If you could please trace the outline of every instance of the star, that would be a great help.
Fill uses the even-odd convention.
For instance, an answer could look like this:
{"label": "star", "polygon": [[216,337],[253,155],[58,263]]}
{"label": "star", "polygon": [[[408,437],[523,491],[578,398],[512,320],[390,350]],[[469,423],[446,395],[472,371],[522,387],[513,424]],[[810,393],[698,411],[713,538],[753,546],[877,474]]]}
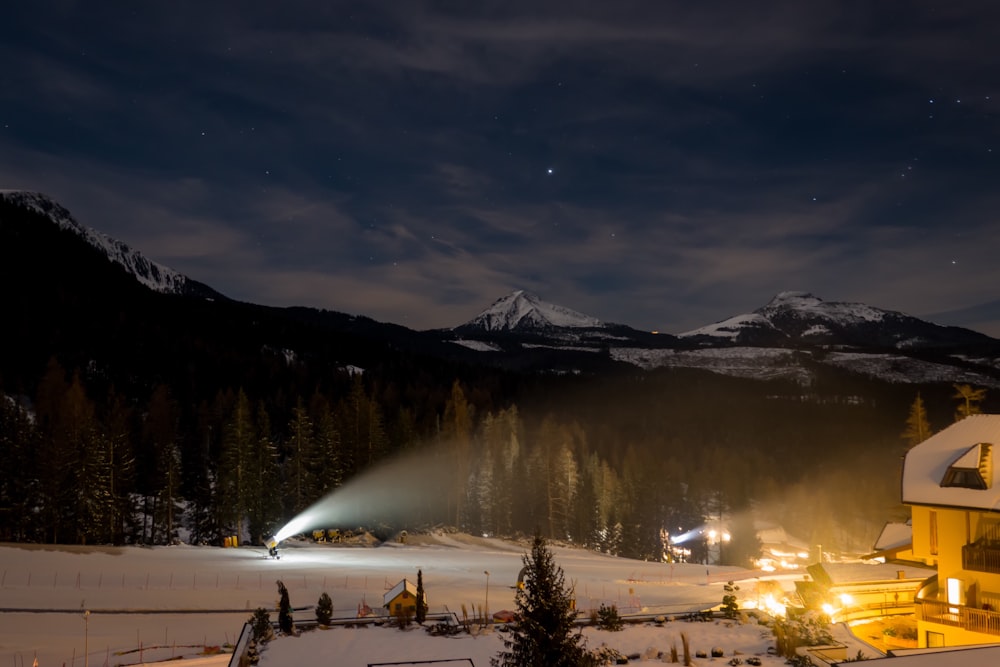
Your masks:
{"label": "star", "polygon": [[550,176],[551,175],[554,173],[554,169],[550,167],[548,169],[547,167],[547,172]]}

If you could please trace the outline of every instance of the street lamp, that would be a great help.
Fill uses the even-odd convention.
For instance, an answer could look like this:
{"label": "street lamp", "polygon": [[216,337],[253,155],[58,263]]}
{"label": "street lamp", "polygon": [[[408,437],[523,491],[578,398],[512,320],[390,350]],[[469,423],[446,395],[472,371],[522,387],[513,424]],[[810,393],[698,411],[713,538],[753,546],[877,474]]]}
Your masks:
{"label": "street lamp", "polygon": [[488,604],[489,584],[489,580],[490,572],[484,570],[484,574],[486,575],[486,590],[485,607],[486,623],[490,623],[489,608]]}
{"label": "street lamp", "polygon": [[85,609],[83,615],[85,622],[85,667],[89,667],[89,619],[90,611]]}

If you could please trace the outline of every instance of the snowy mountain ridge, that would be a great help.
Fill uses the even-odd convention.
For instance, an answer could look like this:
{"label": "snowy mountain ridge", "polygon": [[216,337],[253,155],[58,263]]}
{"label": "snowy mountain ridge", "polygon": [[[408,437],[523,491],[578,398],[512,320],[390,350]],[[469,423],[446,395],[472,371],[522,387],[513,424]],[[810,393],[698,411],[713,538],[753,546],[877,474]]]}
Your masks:
{"label": "snowy mountain ridge", "polygon": [[551,329],[572,329],[601,328],[606,325],[596,318],[582,314],[570,309],[543,301],[537,296],[523,290],[517,290],[499,299],[471,320],[455,329],[477,329],[488,332],[537,331]]}
{"label": "snowy mountain ridge", "polygon": [[801,331],[800,335],[806,336],[824,333],[829,330],[820,323],[825,322],[841,325],[863,322],[881,322],[889,315],[906,317],[901,313],[875,308],[862,303],[840,302],[826,302],[808,292],[796,291],[784,291],[776,295],[768,304],[749,313],[739,315],[677,335],[681,337],[710,336],[725,338],[734,338],[747,327],[755,327],[779,330],[776,321],[784,317],[803,321],[813,320],[812,324]]}
{"label": "snowy mountain ridge", "polygon": [[991,340],[988,336],[966,329],[938,325],[895,311],[877,308],[862,303],[825,301],[808,292],[786,291],[778,294],[766,305],[746,314],[741,314],[679,335],[681,339],[696,340],[707,345],[717,342],[778,345],[826,345],[905,349],[967,343],[981,343]]}
{"label": "snowy mountain ridge", "polygon": [[151,290],[168,294],[181,294],[186,292],[192,287],[192,281],[185,276],[163,265],[149,259],[123,242],[90,228],[83,226],[73,218],[69,211],[43,193],[18,190],[0,190],[0,198],[12,203],[36,212],[47,217],[61,228],[75,233],[92,246],[102,252],[108,260],[121,266],[138,281]]}

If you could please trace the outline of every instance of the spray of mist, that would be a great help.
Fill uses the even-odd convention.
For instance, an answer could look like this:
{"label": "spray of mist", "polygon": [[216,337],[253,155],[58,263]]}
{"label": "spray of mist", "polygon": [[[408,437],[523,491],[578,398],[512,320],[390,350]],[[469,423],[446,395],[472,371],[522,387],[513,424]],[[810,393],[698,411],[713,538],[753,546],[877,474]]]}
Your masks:
{"label": "spray of mist", "polygon": [[384,524],[404,527],[419,518],[444,520],[448,491],[455,481],[449,476],[450,468],[446,444],[439,447],[423,448],[380,464],[353,478],[312,505],[293,518],[278,531],[272,539],[278,543],[294,535],[320,528]]}

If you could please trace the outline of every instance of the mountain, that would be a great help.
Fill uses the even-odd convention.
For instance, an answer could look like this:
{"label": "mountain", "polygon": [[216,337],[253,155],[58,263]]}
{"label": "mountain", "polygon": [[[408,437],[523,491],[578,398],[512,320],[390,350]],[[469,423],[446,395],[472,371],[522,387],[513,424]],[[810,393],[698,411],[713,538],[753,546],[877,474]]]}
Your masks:
{"label": "mountain", "polygon": [[276,308],[234,301],[144,256],[127,245],[77,223],[61,205],[38,193],[0,191],[0,281],[15,286],[4,300],[4,349],[18,352],[0,357],[0,378],[9,386],[34,387],[48,359],[57,353],[68,368],[87,368],[118,386],[148,386],[170,379],[199,400],[222,387],[320,383],[343,367],[380,368],[394,375],[385,382],[405,381],[408,374],[447,383],[456,378],[515,373],[518,377],[540,374],[598,375],[656,369],[687,369],[755,379],[785,378],[806,386],[830,370],[896,383],[962,383],[1000,387],[1000,341],[964,328],[942,326],[900,313],[856,303],[826,302],[806,292],[782,292],[760,309],[679,335],[657,334],[608,323],[519,290],[502,297],[470,321],[450,329],[421,332],[364,317],[304,307]]}
{"label": "mountain", "polygon": [[619,325],[609,325],[518,291],[506,296],[468,323],[454,329],[459,338],[452,341],[481,352],[492,363],[562,372],[602,372],[625,366],[651,370],[661,368],[696,369],[722,375],[758,379],[788,379],[807,386],[828,368],[896,383],[963,383],[1000,387],[1000,341],[964,328],[942,326],[900,313],[858,303],[828,302],[806,292],[780,292],[765,307],[675,336],[642,332]]}
{"label": "mountain", "polygon": [[995,341],[987,335],[958,327],[937,325],[899,312],[881,309],[859,303],[841,302],[827,302],[807,292],[781,292],[766,305],[748,314],[739,315],[680,335],[682,339],[695,340],[702,344],[725,341],[729,343],[779,347],[820,346],[902,349],[916,349],[987,344]]}
{"label": "mountain", "polygon": [[0,199],[13,205],[38,213],[54,223],[61,229],[72,232],[106,256],[108,260],[120,266],[141,284],[155,291],[167,294],[198,296],[206,298],[224,298],[218,292],[163,265],[150,260],[123,242],[80,224],[72,216],[69,211],[43,193],[14,190],[0,190]]}
{"label": "mountain", "polygon": [[455,328],[456,331],[469,332],[474,331],[497,332],[528,332],[551,331],[562,329],[604,329],[606,325],[596,318],[582,314],[570,309],[543,301],[535,295],[522,290],[517,290],[497,300],[485,310],[468,322]]}
{"label": "mountain", "polygon": [[[235,387],[260,393],[279,387],[310,387],[304,393],[344,375],[344,369],[355,367],[392,382],[407,375],[447,387],[456,378],[472,375],[462,358],[474,356],[472,351],[440,340],[440,336],[353,315],[304,307],[278,308],[235,301],[145,257],[125,244],[79,225],[65,209],[43,194],[5,191],[0,194],[0,282],[8,287],[0,307],[0,380],[8,392],[33,395],[50,359],[56,359],[66,370],[85,369],[88,381],[130,395],[146,395],[156,383],[171,386],[176,398],[195,404]],[[479,363],[476,372],[490,373]]]}

